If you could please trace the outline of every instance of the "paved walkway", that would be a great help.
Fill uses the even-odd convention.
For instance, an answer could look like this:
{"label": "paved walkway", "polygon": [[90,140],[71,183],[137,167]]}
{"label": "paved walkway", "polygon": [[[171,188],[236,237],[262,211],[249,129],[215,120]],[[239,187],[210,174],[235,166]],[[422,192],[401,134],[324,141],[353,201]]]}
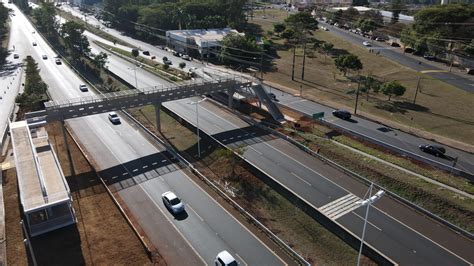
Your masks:
{"label": "paved walkway", "polygon": [[0,169],[0,265],[7,265],[6,252],[6,244],[5,225],[5,213],[4,209],[3,190],[3,181],[2,172]]}

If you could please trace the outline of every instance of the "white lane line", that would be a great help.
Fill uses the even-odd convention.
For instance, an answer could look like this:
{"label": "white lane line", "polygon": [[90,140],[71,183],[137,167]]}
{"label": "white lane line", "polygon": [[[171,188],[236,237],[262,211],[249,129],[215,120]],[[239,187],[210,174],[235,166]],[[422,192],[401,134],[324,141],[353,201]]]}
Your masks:
{"label": "white lane line", "polygon": [[262,155],[263,155],[263,153],[257,150],[249,145],[247,147],[251,149],[257,153],[257,154]]}
{"label": "white lane line", "polygon": [[297,177],[297,178],[305,183],[310,186],[312,186],[312,184],[307,181],[299,176],[293,172],[289,172],[294,176]]}
{"label": "white lane line", "polygon": [[239,259],[242,263],[248,266],[248,262],[247,264],[245,261],[239,254],[235,253],[235,254]]}
{"label": "white lane line", "polygon": [[206,264],[206,262],[197,251],[193,246],[179,230],[177,227],[163,211],[159,206],[153,199],[146,189],[141,185],[143,184],[138,184],[138,185],[151,201],[155,206],[163,215],[166,219],[173,227],[176,231],[191,248],[195,253],[202,261],[204,264],[205,266]]}
{"label": "white lane line", "polygon": [[[381,231],[383,230],[372,223],[373,222],[367,221],[368,224],[372,225],[372,226],[380,231]],[[358,217],[363,221],[365,221],[365,219],[353,211],[351,212]]]}
{"label": "white lane line", "polygon": [[158,164],[157,162],[153,162],[152,165],[154,166]]}
{"label": "white lane line", "polygon": [[144,169],[145,169],[149,166],[147,165],[141,167]]}
{"label": "white lane line", "polygon": [[[382,211],[374,206],[374,208],[375,208],[389,217],[398,222],[429,241],[438,246],[444,250],[460,259],[469,264],[471,264],[470,263],[458,255],[447,249],[428,237],[424,235],[412,228],[401,222],[385,212]],[[349,193],[350,193],[348,190],[331,180],[327,178],[321,174],[305,165],[302,163],[287,155],[281,151],[265,142],[262,143],[277,151],[306,168],[312,172],[320,176],[328,181],[332,183],[336,186]],[[200,107],[203,109],[214,115],[214,116],[231,125],[238,129],[244,130],[236,125],[224,119],[218,115],[216,113],[212,112],[204,107]]]}
{"label": "white lane line", "polygon": [[200,219],[203,223],[204,220],[191,206],[190,204],[185,204],[187,205],[187,209],[188,208]]}

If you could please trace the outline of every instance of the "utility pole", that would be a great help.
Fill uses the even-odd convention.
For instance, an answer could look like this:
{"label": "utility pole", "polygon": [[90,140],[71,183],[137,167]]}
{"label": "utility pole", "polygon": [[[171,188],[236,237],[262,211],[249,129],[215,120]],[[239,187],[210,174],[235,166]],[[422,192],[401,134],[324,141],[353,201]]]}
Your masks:
{"label": "utility pole", "polygon": [[357,114],[358,103],[359,95],[360,85],[361,79],[359,75],[359,77],[358,84],[356,94],[356,100],[355,105],[354,114]]}
{"label": "utility pole", "polygon": [[296,48],[296,43],[294,46],[293,53],[293,57],[292,72],[292,81],[296,80],[294,79],[295,69],[295,64]]}
{"label": "utility pole", "polygon": [[419,90],[421,79],[421,74],[420,74],[418,79],[416,88],[415,95],[413,100],[413,104],[417,103],[416,102],[417,95]]}
{"label": "utility pole", "polygon": [[263,50],[261,54],[260,67],[261,80],[263,83],[263,68],[264,58],[264,54]]}
{"label": "utility pole", "polygon": [[306,51],[306,41],[304,42],[303,51],[303,59],[302,72],[301,79],[304,80],[305,69],[305,65]]}

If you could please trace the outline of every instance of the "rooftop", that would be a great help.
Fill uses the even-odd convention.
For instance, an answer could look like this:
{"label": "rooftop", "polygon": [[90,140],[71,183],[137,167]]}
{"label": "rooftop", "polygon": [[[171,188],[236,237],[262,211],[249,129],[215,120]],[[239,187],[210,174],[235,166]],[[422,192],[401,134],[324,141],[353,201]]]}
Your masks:
{"label": "rooftop", "polygon": [[30,129],[26,121],[18,121],[10,124],[10,128],[17,173],[18,179],[21,202],[25,212],[27,212],[70,199],[68,186],[58,160],[49,142],[47,133],[45,128],[40,128]]}
{"label": "rooftop", "polygon": [[185,38],[191,38],[195,40],[196,44],[201,45],[201,43],[210,42],[221,41],[227,34],[231,33],[235,33],[239,34],[239,31],[229,28],[223,28],[219,29],[203,29],[181,30],[175,30],[167,31],[167,36],[173,35],[178,36]]}

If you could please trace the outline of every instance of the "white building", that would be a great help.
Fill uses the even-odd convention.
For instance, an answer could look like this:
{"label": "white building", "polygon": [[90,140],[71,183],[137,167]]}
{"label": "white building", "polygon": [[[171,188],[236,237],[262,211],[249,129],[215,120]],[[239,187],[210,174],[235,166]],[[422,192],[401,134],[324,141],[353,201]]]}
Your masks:
{"label": "white building", "polygon": [[166,32],[167,43],[168,47],[180,53],[186,54],[190,54],[193,56],[212,57],[215,56],[215,51],[220,49],[220,43],[227,34],[232,33],[240,34],[239,32],[233,29],[227,28],[221,29],[204,29],[182,30],[172,30]]}

